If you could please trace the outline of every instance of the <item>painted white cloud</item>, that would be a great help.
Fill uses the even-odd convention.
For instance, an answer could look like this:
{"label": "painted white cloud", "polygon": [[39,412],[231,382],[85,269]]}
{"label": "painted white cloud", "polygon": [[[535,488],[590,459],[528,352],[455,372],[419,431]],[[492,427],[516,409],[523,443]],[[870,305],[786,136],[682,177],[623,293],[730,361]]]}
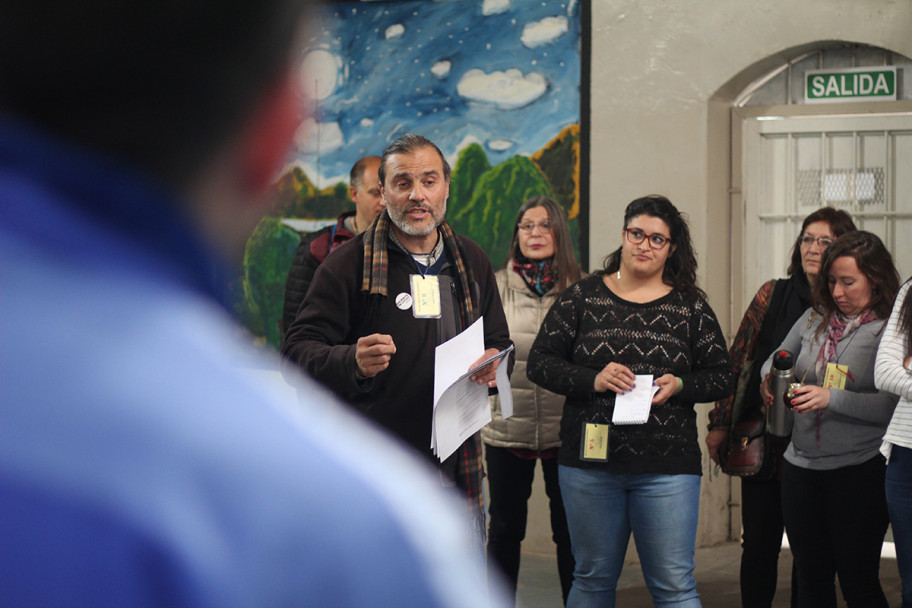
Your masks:
{"label": "painted white cloud", "polygon": [[509,69],[503,72],[497,71],[487,74],[479,69],[472,69],[464,74],[457,86],[457,92],[463,97],[469,100],[493,104],[500,109],[515,109],[528,105],[543,95],[547,89],[547,80],[540,74],[534,72],[524,76],[519,69]]}
{"label": "painted white cloud", "polygon": [[366,117],[360,121],[360,126],[364,127],[368,127],[372,126],[375,122],[371,119]]}
{"label": "painted white cloud", "polygon": [[510,9],[510,0],[484,0],[482,4],[482,14],[486,16],[503,13]]}
{"label": "painted white cloud", "polygon": [[430,70],[433,75],[439,79],[444,79],[450,74],[452,66],[451,62],[447,60],[442,60],[433,64]]}
{"label": "painted white cloud", "polygon": [[326,49],[318,48],[307,53],[303,58],[299,73],[303,92],[312,100],[321,101],[330,96],[336,89],[340,79],[341,59]]}
{"label": "painted white cloud", "polygon": [[295,135],[295,144],[302,153],[315,153],[326,154],[341,148],[344,143],[344,138],[338,122],[325,123],[318,123],[310,118],[302,122]]}
{"label": "painted white cloud", "polygon": [[496,151],[504,151],[509,149],[513,147],[513,142],[506,140],[492,140],[487,143],[489,149]]}
{"label": "painted white cloud", "polygon": [[534,48],[551,42],[567,32],[569,28],[569,23],[567,18],[563,16],[557,16],[555,17],[548,17],[536,22],[529,23],[524,26],[521,41],[523,45],[529,48]]}
{"label": "painted white cloud", "polygon": [[395,24],[388,27],[385,32],[385,36],[386,40],[390,40],[397,39],[401,38],[405,33],[405,29],[404,25],[400,24]]}

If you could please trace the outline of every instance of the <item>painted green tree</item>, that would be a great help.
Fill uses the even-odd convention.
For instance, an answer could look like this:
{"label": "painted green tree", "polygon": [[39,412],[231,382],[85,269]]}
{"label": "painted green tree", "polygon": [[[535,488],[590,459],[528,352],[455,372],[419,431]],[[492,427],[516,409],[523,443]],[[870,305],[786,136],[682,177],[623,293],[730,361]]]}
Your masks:
{"label": "painted green tree", "polygon": [[495,267],[503,265],[507,258],[516,214],[520,206],[529,198],[540,195],[554,196],[545,177],[534,163],[526,156],[515,156],[510,159],[488,170],[480,177],[469,201],[450,217],[454,230],[469,237],[485,249]]}
{"label": "painted green tree", "polygon": [[472,196],[482,175],[490,169],[491,165],[481,145],[474,142],[460,152],[455,166],[452,171],[448,207],[448,217],[452,218],[456,214],[471,201]]}
{"label": "painted green tree", "polygon": [[279,218],[269,216],[262,219],[248,240],[244,258],[244,279],[243,284],[244,300],[248,310],[247,314],[256,320],[256,329],[262,331],[257,335],[264,336],[267,346],[278,349],[281,339],[279,324],[282,312],[286,279],[297,247],[300,241],[300,233],[282,224]]}

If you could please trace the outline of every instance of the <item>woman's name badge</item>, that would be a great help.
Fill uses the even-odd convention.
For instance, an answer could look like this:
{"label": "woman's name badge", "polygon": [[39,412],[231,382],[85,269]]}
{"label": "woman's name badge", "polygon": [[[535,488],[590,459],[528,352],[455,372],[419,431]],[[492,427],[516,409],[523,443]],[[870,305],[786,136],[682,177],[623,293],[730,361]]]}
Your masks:
{"label": "woman's name badge", "polygon": [[440,293],[438,277],[435,275],[428,275],[410,274],[411,294],[413,302],[412,310],[415,318],[440,318],[441,314],[441,308]]}
{"label": "woman's name badge", "polygon": [[609,432],[609,425],[605,424],[584,423],[583,428],[580,455],[581,460],[606,462],[608,458]]}
{"label": "woman's name badge", "polygon": [[848,365],[840,365],[831,362],[827,364],[825,376],[825,380],[823,384],[824,388],[844,389],[846,382],[846,378],[850,376]]}

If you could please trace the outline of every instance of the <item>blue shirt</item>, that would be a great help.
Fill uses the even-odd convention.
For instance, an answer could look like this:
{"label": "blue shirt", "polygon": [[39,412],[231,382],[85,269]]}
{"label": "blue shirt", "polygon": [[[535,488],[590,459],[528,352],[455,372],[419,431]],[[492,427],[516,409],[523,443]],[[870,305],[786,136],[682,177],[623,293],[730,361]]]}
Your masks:
{"label": "blue shirt", "polygon": [[123,167],[47,139],[17,124],[0,123],[0,603],[12,606],[502,606],[490,597],[454,502],[423,467],[311,383],[302,402],[289,404],[239,369],[244,365],[279,367],[271,356],[255,362],[219,298],[225,275],[181,217],[177,202],[166,192]]}

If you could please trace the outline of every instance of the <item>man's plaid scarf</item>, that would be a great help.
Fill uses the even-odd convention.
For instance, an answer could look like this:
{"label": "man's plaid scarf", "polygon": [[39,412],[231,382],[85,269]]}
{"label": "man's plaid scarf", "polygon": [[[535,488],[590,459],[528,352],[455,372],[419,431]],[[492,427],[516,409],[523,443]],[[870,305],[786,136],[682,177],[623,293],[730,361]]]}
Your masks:
{"label": "man's plaid scarf", "polygon": [[[388,248],[392,223],[388,213],[384,210],[364,233],[364,260],[361,291],[373,297],[388,297]],[[483,468],[480,432],[466,440],[457,451],[456,483],[468,496],[474,521],[484,521],[484,509],[482,493]],[[473,297],[471,287],[473,280],[471,269],[466,267],[461,244],[445,219],[438,227],[438,231],[444,242],[447,258],[457,271],[456,281],[459,286],[460,315],[463,329],[475,321],[478,315],[478,304]]]}

